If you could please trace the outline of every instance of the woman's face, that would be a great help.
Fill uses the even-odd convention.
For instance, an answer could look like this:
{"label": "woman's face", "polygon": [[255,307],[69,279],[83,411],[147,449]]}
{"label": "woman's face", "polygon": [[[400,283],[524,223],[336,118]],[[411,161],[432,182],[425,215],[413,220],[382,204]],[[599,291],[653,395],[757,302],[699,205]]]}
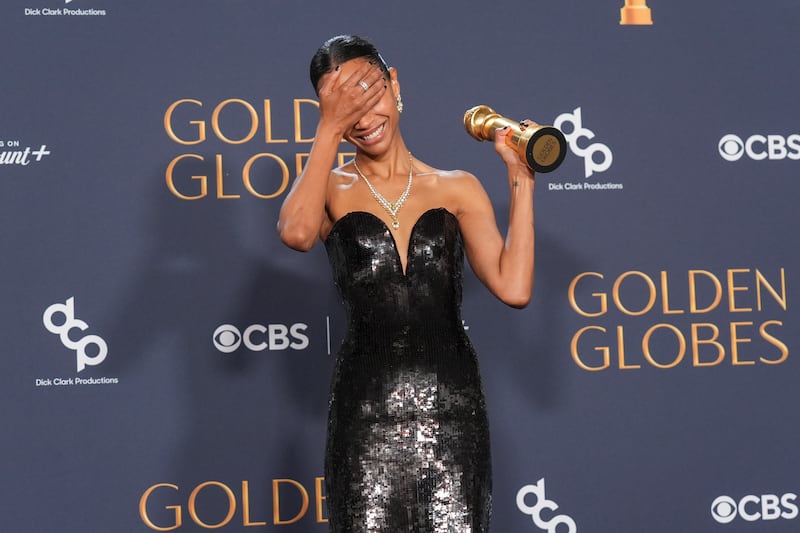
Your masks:
{"label": "woman's face", "polygon": [[[396,97],[399,92],[399,86],[395,69],[391,68],[389,77],[388,88],[379,101],[369,110],[349,129],[345,133],[344,138],[362,151],[372,154],[377,154],[385,152],[398,132],[399,116],[395,103]],[[356,58],[341,64],[341,79],[346,79],[368,60],[364,58]]]}

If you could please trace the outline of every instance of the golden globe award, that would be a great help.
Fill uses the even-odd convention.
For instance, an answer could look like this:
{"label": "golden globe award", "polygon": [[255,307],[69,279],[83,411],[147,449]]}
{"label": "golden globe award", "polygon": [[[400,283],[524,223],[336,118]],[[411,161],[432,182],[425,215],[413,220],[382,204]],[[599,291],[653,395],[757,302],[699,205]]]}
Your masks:
{"label": "golden globe award", "polygon": [[566,155],[567,143],[565,138],[561,131],[552,126],[545,126],[534,124],[522,129],[519,122],[500,115],[491,108],[485,105],[478,105],[466,111],[464,117],[464,127],[471,136],[479,141],[494,140],[495,130],[507,126],[511,129],[511,134],[507,139],[507,143],[515,148],[520,157],[524,158],[530,168],[537,172],[545,173],[555,170],[563,161]]}

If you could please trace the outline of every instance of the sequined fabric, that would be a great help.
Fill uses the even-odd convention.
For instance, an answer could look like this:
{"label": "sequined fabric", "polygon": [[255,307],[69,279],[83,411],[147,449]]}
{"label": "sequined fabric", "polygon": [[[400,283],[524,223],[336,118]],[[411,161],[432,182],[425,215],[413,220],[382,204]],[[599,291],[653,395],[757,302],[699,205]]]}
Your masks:
{"label": "sequined fabric", "polygon": [[336,283],[349,315],[348,330],[337,357],[331,390],[325,467],[330,528],[333,533],[487,533],[491,504],[491,474],[488,426],[476,355],[464,331],[460,315],[463,246],[456,217],[442,207],[425,212],[413,227],[405,274],[392,233],[380,219],[367,212],[352,212],[337,222],[325,242]]}

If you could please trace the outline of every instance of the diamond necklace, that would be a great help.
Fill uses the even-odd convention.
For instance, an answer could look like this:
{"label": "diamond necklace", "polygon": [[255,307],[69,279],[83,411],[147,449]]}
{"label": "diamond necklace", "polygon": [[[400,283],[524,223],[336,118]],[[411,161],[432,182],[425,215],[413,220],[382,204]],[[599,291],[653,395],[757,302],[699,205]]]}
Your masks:
{"label": "diamond necklace", "polygon": [[413,179],[413,161],[411,153],[409,151],[409,158],[410,168],[407,186],[398,199],[394,202],[389,201],[376,190],[358,166],[355,157],[353,160],[353,164],[357,172],[367,185],[374,199],[390,214],[392,221],[392,228],[395,230],[399,229],[400,225],[396,215],[405,202],[410,192]]}

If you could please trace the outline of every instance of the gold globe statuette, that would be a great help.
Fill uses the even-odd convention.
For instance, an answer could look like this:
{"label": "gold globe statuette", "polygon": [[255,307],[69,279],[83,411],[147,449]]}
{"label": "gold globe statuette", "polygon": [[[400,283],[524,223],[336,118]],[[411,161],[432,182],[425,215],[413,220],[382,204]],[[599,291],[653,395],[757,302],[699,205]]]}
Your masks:
{"label": "gold globe statuette", "polygon": [[563,133],[553,126],[545,126],[534,123],[523,130],[520,126],[520,122],[502,116],[486,105],[478,105],[466,111],[464,117],[464,125],[467,132],[478,141],[494,140],[495,130],[507,126],[511,129],[511,135],[507,136],[507,141],[527,163],[532,170],[542,173],[550,172],[556,169],[563,161],[566,155],[567,143]]}
{"label": "gold globe statuette", "polygon": [[625,0],[625,5],[620,10],[620,25],[653,25],[651,10],[647,5],[646,0]]}

